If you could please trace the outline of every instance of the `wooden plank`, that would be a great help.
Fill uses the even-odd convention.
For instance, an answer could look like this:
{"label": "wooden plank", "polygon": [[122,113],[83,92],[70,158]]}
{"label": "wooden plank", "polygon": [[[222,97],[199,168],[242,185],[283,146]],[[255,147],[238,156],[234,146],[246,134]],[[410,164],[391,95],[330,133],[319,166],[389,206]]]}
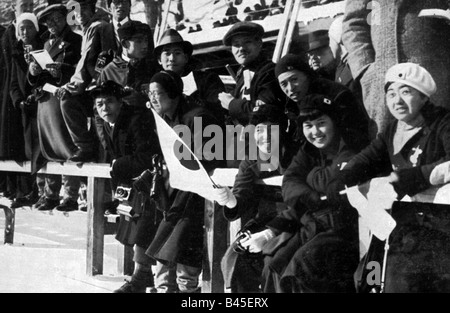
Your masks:
{"label": "wooden plank", "polygon": [[[64,163],[48,162],[47,165],[42,168],[38,173],[45,174],[77,176],[88,177],[88,176],[100,178],[110,178],[110,165],[102,163],[86,163],[82,164],[72,163]],[[31,172],[31,162],[18,163],[14,161],[0,161],[0,171],[14,172],[27,173]]]}
{"label": "wooden plank", "polygon": [[221,260],[227,249],[227,233],[228,223],[222,215],[221,208],[214,203],[206,200],[205,203],[205,246],[206,250],[204,254],[205,258],[203,263],[202,288],[202,293],[224,293],[224,282],[220,264]]}
{"label": "wooden plank", "polygon": [[[232,187],[234,184],[235,178],[238,172],[238,169],[231,169],[225,168],[227,169],[215,169],[211,177],[214,182],[218,185]],[[257,181],[257,184],[261,184],[271,186],[276,186],[281,187],[283,176],[275,176],[273,177]]]}
{"label": "wooden plank", "polygon": [[301,0],[297,0],[294,4],[291,15],[290,15],[288,23],[286,37],[285,35],[282,51],[280,58],[289,53],[290,47],[291,47],[292,39],[297,22],[296,17],[298,16],[299,12],[302,2]]}
{"label": "wooden plank", "polygon": [[277,63],[281,58],[282,50],[284,46],[284,43],[286,39],[286,34],[288,26],[288,21],[290,20],[294,3],[292,2],[296,0],[287,0],[285,7],[285,10],[283,15],[281,27],[279,32],[278,35],[276,46],[273,53],[272,62]]}
{"label": "wooden plank", "polygon": [[104,233],[105,229],[104,220],[104,213],[102,209],[102,206],[105,187],[105,183],[103,179],[92,177],[88,177],[87,192],[88,214],[88,231],[86,267],[88,276],[103,275],[103,264],[104,242]]}
{"label": "wooden plank", "polygon": [[133,273],[135,264],[133,260],[134,254],[134,252],[133,247],[127,246],[125,245],[123,249],[124,251],[123,265],[123,269],[124,275],[126,275],[131,276]]}
{"label": "wooden plank", "polygon": [[134,263],[133,258],[134,254],[133,247],[132,247],[125,245],[125,246],[121,244],[117,246],[117,271],[119,275],[132,276],[132,275],[134,271]]}

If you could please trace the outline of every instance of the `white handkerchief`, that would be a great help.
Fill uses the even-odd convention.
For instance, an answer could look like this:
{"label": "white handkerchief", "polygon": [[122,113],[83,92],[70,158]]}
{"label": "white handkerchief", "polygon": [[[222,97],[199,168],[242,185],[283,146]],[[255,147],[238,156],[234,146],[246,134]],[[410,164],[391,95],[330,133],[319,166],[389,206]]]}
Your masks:
{"label": "white handkerchief", "polygon": [[191,72],[190,74],[184,77],[182,77],[184,88],[183,93],[188,96],[192,95],[194,92],[198,90],[197,85],[195,81],[193,73]]}
{"label": "white handkerchief", "polygon": [[256,73],[247,69],[243,71],[244,83],[244,88],[248,90],[250,90],[251,84],[251,82],[255,74]]}

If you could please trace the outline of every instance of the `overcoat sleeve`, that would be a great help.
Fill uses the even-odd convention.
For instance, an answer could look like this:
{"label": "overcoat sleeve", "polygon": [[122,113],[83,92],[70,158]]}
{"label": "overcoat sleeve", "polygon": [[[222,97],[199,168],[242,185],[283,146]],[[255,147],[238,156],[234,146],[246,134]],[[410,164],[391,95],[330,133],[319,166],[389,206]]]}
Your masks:
{"label": "overcoat sleeve", "polygon": [[372,43],[370,22],[372,12],[371,8],[375,9],[376,1],[366,0],[347,0],[343,24],[343,29],[342,38],[344,45],[348,51],[348,62],[354,78],[359,79],[369,65],[375,61],[375,51]]}
{"label": "overcoat sleeve", "polygon": [[120,180],[129,181],[133,178],[138,177],[144,170],[152,168],[152,159],[154,154],[159,153],[159,145],[155,131],[154,122],[150,117],[150,114],[142,114],[134,117],[131,121],[129,131],[132,137],[130,145],[131,145],[133,150],[131,154],[127,154],[117,159],[113,166],[113,170],[114,176],[119,178]]}

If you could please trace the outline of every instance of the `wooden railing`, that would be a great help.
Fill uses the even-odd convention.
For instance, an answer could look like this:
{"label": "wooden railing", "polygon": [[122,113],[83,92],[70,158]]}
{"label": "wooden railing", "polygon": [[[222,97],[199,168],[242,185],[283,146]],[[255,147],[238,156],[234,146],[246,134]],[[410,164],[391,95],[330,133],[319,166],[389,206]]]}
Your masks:
{"label": "wooden railing", "polygon": [[[39,171],[40,174],[49,174],[87,177],[87,205],[88,223],[87,227],[88,231],[87,246],[86,269],[89,276],[99,275],[103,274],[103,263],[105,220],[104,213],[102,209],[105,186],[105,179],[110,178],[110,168],[109,164],[105,164],[87,163],[81,166],[74,163],[59,163],[49,162],[44,168]],[[5,233],[5,243],[13,243],[14,237],[14,232],[15,212],[10,208],[3,206],[6,218]],[[0,171],[8,172],[31,173],[31,167],[29,162],[19,164],[13,161],[0,161]]]}
{"label": "wooden railing", "polygon": [[[88,219],[87,225],[88,231],[86,264],[87,276],[103,275],[103,264],[105,221],[103,206],[105,187],[105,179],[110,179],[110,164],[86,163],[81,166],[71,163],[62,164],[50,162],[38,173],[88,177],[87,189]],[[234,240],[234,236],[240,228],[239,221],[231,223],[225,220],[221,208],[211,201],[206,201],[205,208],[205,243],[202,279],[202,293],[225,293],[223,278],[220,263],[229,243]],[[450,204],[450,184],[434,187],[421,194],[415,196],[411,201],[444,204]],[[217,185],[233,187],[238,169],[216,169],[212,178]],[[13,243],[14,233],[15,211],[3,205],[6,218],[5,233],[5,243]],[[29,163],[19,164],[13,161],[0,161],[0,171],[7,172],[14,172],[29,173],[31,169]],[[123,273],[132,274],[132,249],[124,247],[123,253],[117,262],[123,267]],[[258,183],[277,187],[281,187],[282,177],[278,176],[263,180]]]}

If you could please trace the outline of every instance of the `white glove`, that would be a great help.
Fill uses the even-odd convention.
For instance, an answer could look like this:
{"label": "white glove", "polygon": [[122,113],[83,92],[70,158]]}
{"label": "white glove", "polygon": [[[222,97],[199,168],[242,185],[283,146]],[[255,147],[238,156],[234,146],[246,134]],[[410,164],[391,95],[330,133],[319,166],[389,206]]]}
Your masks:
{"label": "white glove", "polygon": [[261,252],[265,244],[270,240],[275,237],[275,235],[273,231],[269,229],[264,230],[264,231],[257,233],[251,235],[250,238],[245,241],[241,241],[241,246],[244,248],[248,248],[249,252],[252,253],[257,253]]}
{"label": "white glove", "polygon": [[228,208],[232,208],[236,207],[237,203],[236,197],[234,195],[230,189],[231,188],[225,187],[221,187],[216,189],[215,190],[215,200],[219,205],[223,206],[227,206]]}

